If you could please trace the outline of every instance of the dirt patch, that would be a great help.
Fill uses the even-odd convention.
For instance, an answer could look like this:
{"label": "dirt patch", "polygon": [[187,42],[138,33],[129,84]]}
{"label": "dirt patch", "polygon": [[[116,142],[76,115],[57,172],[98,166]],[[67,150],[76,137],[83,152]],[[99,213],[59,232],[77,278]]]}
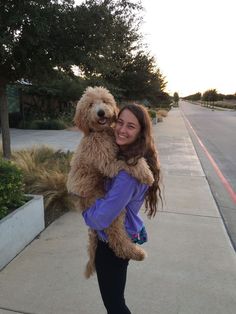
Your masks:
{"label": "dirt patch", "polygon": [[54,221],[60,217],[64,214],[70,210],[55,209],[54,207],[53,209],[47,208],[49,209],[45,210],[44,214],[45,224],[45,228],[47,227]]}

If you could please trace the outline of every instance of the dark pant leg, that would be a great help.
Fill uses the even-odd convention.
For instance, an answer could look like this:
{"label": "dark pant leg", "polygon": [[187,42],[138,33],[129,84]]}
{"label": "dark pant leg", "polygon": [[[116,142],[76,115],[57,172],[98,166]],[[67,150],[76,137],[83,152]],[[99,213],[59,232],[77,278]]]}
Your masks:
{"label": "dark pant leg", "polygon": [[95,263],[98,281],[101,294],[102,298],[108,314],[132,314],[128,308],[125,303],[124,293],[126,282],[127,269],[128,265],[128,261],[117,257],[114,253],[109,247],[108,244],[98,240],[98,246],[96,252]]}

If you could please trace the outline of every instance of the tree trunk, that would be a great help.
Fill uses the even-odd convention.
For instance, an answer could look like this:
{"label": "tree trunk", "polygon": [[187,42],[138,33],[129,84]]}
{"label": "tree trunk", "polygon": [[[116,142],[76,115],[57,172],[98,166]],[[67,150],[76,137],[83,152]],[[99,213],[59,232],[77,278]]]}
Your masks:
{"label": "tree trunk", "polygon": [[3,157],[7,159],[11,159],[10,138],[9,119],[7,102],[6,91],[6,83],[4,84],[1,80],[0,83],[0,111],[1,123],[2,139]]}

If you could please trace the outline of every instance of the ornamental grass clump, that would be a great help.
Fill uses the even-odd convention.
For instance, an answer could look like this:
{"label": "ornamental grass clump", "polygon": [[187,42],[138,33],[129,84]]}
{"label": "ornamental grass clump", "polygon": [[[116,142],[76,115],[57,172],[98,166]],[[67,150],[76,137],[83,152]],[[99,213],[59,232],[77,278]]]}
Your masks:
{"label": "ornamental grass clump", "polygon": [[73,209],[73,203],[70,196],[68,194],[66,186],[67,179],[67,175],[69,171],[72,154],[71,152],[64,152],[60,150],[55,150],[47,146],[37,147],[29,149],[21,150],[13,153],[13,159],[15,164],[22,170],[23,174],[26,193],[44,196],[45,220],[46,226],[62,214],[71,209]]}
{"label": "ornamental grass clump", "polygon": [[4,159],[0,158],[0,219],[1,219],[17,208],[23,205],[27,200],[27,198],[24,193],[23,175],[21,170],[15,165],[11,162]]}
{"label": "ornamental grass clump", "polygon": [[167,117],[168,113],[168,111],[164,109],[159,109],[157,112],[158,115],[163,117]]}

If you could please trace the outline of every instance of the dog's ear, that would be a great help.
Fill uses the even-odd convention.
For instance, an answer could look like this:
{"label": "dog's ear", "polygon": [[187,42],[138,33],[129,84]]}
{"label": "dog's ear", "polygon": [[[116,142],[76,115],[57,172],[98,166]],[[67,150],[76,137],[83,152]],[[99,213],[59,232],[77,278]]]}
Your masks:
{"label": "dog's ear", "polygon": [[73,121],[80,131],[81,131],[86,135],[88,135],[90,131],[89,132],[89,127],[86,119],[84,119],[82,113],[80,109],[76,109],[76,111]]}

